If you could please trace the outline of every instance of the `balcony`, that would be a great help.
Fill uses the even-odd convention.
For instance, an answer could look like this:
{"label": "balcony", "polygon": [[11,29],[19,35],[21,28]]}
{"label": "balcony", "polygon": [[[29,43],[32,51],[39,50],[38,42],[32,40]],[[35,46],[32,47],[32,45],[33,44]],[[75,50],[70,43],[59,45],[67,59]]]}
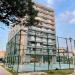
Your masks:
{"label": "balcony", "polygon": [[43,42],[43,45],[48,46],[54,46],[56,44],[54,43],[48,42],[47,44],[47,42]]}
{"label": "balcony", "polygon": [[55,26],[49,25],[50,29],[55,30]]}
{"label": "balcony", "polygon": [[47,33],[55,34],[55,31],[51,31]]}
{"label": "balcony", "polygon": [[27,40],[29,41],[40,42],[41,42],[43,41],[39,38],[32,37]]}
{"label": "balcony", "polygon": [[51,21],[50,23],[51,25],[55,25],[55,22]]}
{"label": "balcony", "polygon": [[[46,51],[42,51],[44,52],[40,51],[36,51],[36,55],[48,55],[48,52]],[[26,51],[26,54],[31,55],[32,54],[33,55],[34,54],[35,56],[35,51],[28,51],[30,50]],[[53,52],[49,52],[49,55],[53,55]]]}
{"label": "balcony", "polygon": [[55,25],[55,22],[52,22],[52,21],[48,19],[46,20],[40,17],[36,17],[35,19],[47,24]]}
{"label": "balcony", "polygon": [[37,30],[37,27],[33,26],[32,26],[28,29]]}
{"label": "balcony", "polygon": [[42,42],[47,42],[47,39],[42,39]]}
{"label": "balcony", "polygon": [[48,19],[49,20],[54,20],[54,17],[51,16],[46,14],[40,13],[38,13],[38,17],[40,17],[46,20]]}
{"label": "balcony", "polygon": [[29,36],[28,41],[35,41],[35,38],[34,37],[30,37]]}
{"label": "balcony", "polygon": [[54,12],[50,12],[50,16],[54,16]]}
{"label": "balcony", "polygon": [[43,28],[42,29],[43,32],[47,32],[47,30]]}
{"label": "balcony", "polygon": [[35,54],[35,51],[31,51],[27,50],[26,53],[26,54],[30,55],[28,54]]}
{"label": "balcony", "polygon": [[52,39],[56,39],[56,37],[54,36],[48,36],[48,38]]}
{"label": "balcony", "polygon": [[[53,30],[55,30],[55,26],[48,24],[46,24],[46,23],[38,26],[46,28]],[[40,29],[41,29],[41,28],[40,27]]]}
{"label": "balcony", "polygon": [[35,35],[40,37],[42,35],[39,33],[35,33],[37,34]]}
{"label": "balcony", "polygon": [[48,11],[43,9],[39,7],[37,7],[36,10],[37,10],[41,13],[43,13],[47,15],[50,15],[50,11],[49,13]]}
{"label": "balcony", "polygon": [[44,19],[40,17],[36,17],[35,19],[41,21],[45,22],[44,21]]}
{"label": "balcony", "polygon": [[[36,44],[36,49],[41,49],[43,47],[41,46],[37,46]],[[35,48],[35,44],[34,46],[30,45],[26,47],[31,48]]]}
{"label": "balcony", "polygon": [[28,32],[29,35],[35,35],[35,32]]}
{"label": "balcony", "polygon": [[40,55],[41,53],[42,55],[42,52],[37,50],[35,51],[31,51],[27,50],[26,53],[27,54],[35,54],[36,51],[36,54]]}
{"label": "balcony", "polygon": [[55,31],[44,29],[42,29],[43,32],[48,33],[55,34]]}
{"label": "balcony", "polygon": [[[47,49],[46,51],[43,51],[42,54],[44,55],[48,55]],[[53,52],[51,51],[49,51],[49,55],[53,55]]]}
{"label": "balcony", "polygon": [[38,31],[41,31],[41,28],[37,28]]}
{"label": "balcony", "polygon": [[36,31],[34,30],[38,31],[42,31],[40,30],[42,29],[36,26],[31,26],[30,29]]}

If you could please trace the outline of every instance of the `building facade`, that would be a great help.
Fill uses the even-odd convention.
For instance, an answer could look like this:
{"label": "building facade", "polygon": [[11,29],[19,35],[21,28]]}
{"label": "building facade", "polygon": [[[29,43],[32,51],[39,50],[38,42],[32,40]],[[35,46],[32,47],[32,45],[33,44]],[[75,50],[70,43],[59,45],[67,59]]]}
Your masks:
{"label": "building facade", "polygon": [[49,63],[47,64],[51,63],[55,63],[56,61],[56,38],[55,23],[55,17],[54,10],[52,8],[48,8],[44,6],[37,4],[36,3],[34,7],[38,12],[38,16],[34,19],[37,19],[39,21],[38,25],[34,26],[30,26],[28,27],[24,25],[23,26],[23,21],[25,21],[25,17],[21,19],[23,20],[21,20],[22,22],[18,25],[13,25],[11,28],[11,30],[9,34],[7,46],[7,55],[6,59],[7,58],[6,62],[11,65],[11,64],[15,65],[13,64],[17,63],[21,64],[26,63]]}

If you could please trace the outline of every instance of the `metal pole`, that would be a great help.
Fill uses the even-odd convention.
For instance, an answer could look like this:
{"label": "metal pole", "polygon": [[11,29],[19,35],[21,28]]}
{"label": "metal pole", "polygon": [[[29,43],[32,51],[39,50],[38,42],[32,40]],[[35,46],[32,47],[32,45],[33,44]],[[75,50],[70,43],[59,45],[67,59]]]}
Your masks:
{"label": "metal pole", "polygon": [[75,72],[75,53],[73,53],[73,60],[74,70],[74,74]]}
{"label": "metal pole", "polygon": [[57,37],[57,43],[58,47],[57,48],[58,52],[59,64],[59,68],[61,69],[60,57],[59,47],[59,43],[58,36]]}
{"label": "metal pole", "polygon": [[[71,53],[72,51],[72,38],[69,38],[71,47]],[[69,57],[69,61],[71,61],[70,59]],[[70,63],[71,63],[72,62],[70,62]]]}
{"label": "metal pole", "polygon": [[[15,41],[14,50],[14,54],[18,55],[17,54],[17,52],[15,54],[15,51],[17,51],[16,46],[17,46],[16,43],[17,45],[16,40],[17,33],[15,36],[15,40],[14,43]],[[18,56],[13,56],[14,58],[14,62],[13,65],[16,64],[16,60],[15,60],[17,57]]]}
{"label": "metal pole", "polygon": [[35,46],[34,50],[35,48],[34,53],[35,57],[34,62],[34,73],[36,71],[35,66],[36,68],[36,30],[35,32]]}
{"label": "metal pole", "polygon": [[71,52],[72,50],[72,38],[69,38],[71,46]]}
{"label": "metal pole", "polygon": [[18,62],[17,73],[18,74],[19,67],[20,57],[20,50],[21,38],[21,29],[20,31],[20,35],[19,33],[20,37],[19,42],[19,47],[18,58]]}
{"label": "metal pole", "polygon": [[12,38],[11,40],[11,44],[10,53],[11,51],[10,56],[10,66],[12,70]]}
{"label": "metal pole", "polygon": [[49,65],[50,64],[49,57],[49,53],[48,42],[48,32],[47,35],[47,46],[48,58],[48,72],[49,70]]}
{"label": "metal pole", "polygon": [[[74,69],[74,74],[75,72],[75,55],[74,53],[73,57]],[[75,49],[75,39],[74,41],[74,51]]]}
{"label": "metal pole", "polygon": [[75,72],[75,54],[74,56],[74,74]]}
{"label": "metal pole", "polygon": [[69,68],[70,70],[70,65],[69,54],[68,43],[67,38],[65,38],[66,42],[66,47],[68,54],[68,58],[69,64]]}

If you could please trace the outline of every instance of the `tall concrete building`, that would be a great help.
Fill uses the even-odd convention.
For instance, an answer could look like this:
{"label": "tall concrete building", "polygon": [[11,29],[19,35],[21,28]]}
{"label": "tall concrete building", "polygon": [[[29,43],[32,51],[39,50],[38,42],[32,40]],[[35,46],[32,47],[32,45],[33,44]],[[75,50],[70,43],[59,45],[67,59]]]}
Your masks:
{"label": "tall concrete building", "polygon": [[[7,58],[9,58],[10,57],[14,64],[15,62],[16,64],[18,60],[17,57],[19,57],[19,62],[22,63],[33,63],[34,61],[38,63],[41,62],[41,63],[45,63],[49,61],[54,63],[55,61],[56,63],[56,39],[55,24],[55,13],[53,9],[52,8],[48,8],[44,6],[39,4],[35,4],[34,8],[38,11],[38,16],[34,19],[37,19],[39,22],[39,24],[35,26],[31,26],[27,27],[28,26],[23,25],[23,22],[25,22],[26,16],[25,17],[21,19],[21,23],[18,25],[14,25],[12,26],[10,31],[9,34],[7,46]],[[8,63],[10,62],[11,64],[10,60],[7,60],[7,64]]]}

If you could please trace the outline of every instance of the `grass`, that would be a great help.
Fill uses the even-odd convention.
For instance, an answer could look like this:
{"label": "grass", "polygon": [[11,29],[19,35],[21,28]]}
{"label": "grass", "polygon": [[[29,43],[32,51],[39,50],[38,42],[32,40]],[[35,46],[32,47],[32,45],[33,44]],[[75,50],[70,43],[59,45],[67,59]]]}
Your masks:
{"label": "grass", "polygon": [[49,75],[65,75],[72,74],[73,73],[73,69],[65,69],[61,70],[51,70],[46,73]]}
{"label": "grass", "polygon": [[18,75],[14,70],[8,69],[6,70],[8,71],[14,75]]}

